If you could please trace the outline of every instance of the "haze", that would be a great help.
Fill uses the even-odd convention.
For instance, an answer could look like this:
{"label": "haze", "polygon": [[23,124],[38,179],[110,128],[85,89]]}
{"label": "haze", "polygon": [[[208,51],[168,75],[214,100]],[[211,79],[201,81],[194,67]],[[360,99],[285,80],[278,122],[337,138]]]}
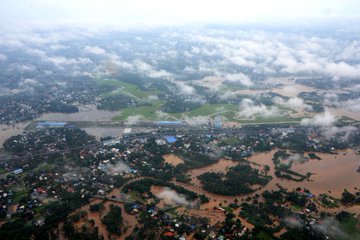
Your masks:
{"label": "haze", "polygon": [[241,1],[232,0],[212,1],[200,0],[196,1],[184,0],[176,0],[172,1],[160,0],[148,1],[144,0],[122,1],[108,0],[104,1],[96,0],[80,0],[74,1],[70,0],[54,1],[40,0],[24,1],[1,1],[0,6],[1,12],[0,16],[1,22],[6,24],[37,23],[45,24],[64,23],[68,23],[85,25],[90,23],[95,24],[118,24],[120,25],[132,23],[170,24],[188,22],[260,22],[277,21],[293,19],[314,18],[356,18],[360,16],[360,2],[355,0],[337,0],[333,1],[321,0],[317,1],[305,0],[299,1],[277,0],[269,1],[265,0]]}

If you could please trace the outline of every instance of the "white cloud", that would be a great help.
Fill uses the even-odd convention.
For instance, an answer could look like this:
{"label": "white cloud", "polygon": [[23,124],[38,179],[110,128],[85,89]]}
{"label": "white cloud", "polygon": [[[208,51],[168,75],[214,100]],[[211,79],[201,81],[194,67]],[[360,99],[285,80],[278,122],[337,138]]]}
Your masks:
{"label": "white cloud", "polygon": [[197,92],[196,91],[192,86],[190,86],[183,82],[179,81],[172,81],[177,87],[178,88],[178,92],[185,95],[193,95]]}
{"label": "white cloud", "polygon": [[301,124],[307,126],[321,126],[328,127],[333,125],[337,120],[335,116],[328,111],[323,112],[325,113],[315,115],[313,118],[308,118],[302,119]]}
{"label": "white cloud", "polygon": [[249,118],[256,117],[261,117],[266,118],[282,116],[283,115],[279,109],[275,106],[273,106],[269,107],[262,104],[257,105],[250,99],[245,99],[241,102],[240,106],[240,110],[238,114],[240,118],[241,117]]}
{"label": "white cloud", "polygon": [[342,140],[348,140],[349,137],[351,133],[355,132],[357,129],[356,127],[352,126],[348,126],[340,127],[332,126],[328,128],[323,128],[322,131],[323,135],[328,138],[329,138],[333,136],[339,135]]}
{"label": "white cloud", "polygon": [[141,60],[138,60],[134,61],[134,67],[138,73],[144,74],[151,78],[161,78],[168,79],[172,78],[173,75],[170,73],[162,69],[158,70],[156,69],[151,65]]}
{"label": "white cloud", "polygon": [[4,61],[7,60],[7,56],[3,54],[0,54],[0,61]]}
{"label": "white cloud", "polygon": [[210,119],[208,117],[204,116],[200,116],[190,117],[186,116],[184,120],[188,125],[193,126],[200,126],[205,124],[208,123]]}
{"label": "white cloud", "polygon": [[59,44],[53,44],[48,47],[52,50],[61,50],[68,49],[71,47]]}
{"label": "white cloud", "polygon": [[170,189],[170,188],[165,187],[162,191],[155,195],[159,198],[162,199],[167,203],[169,204],[180,205],[191,205],[191,203],[186,199],[184,195],[180,194],[179,194],[175,191]]}
{"label": "white cloud", "polygon": [[321,223],[317,223],[313,225],[314,230],[323,234],[327,236],[329,236],[335,239],[351,239],[351,238],[342,228],[339,222],[337,221],[333,218],[325,218]]}
{"label": "white cloud", "polygon": [[283,98],[278,97],[274,97],[273,100],[274,103],[277,104],[288,107],[294,109],[301,109],[312,110],[312,107],[304,103],[303,99],[296,97],[289,98],[288,100],[284,100]]}
{"label": "white cloud", "polygon": [[228,74],[224,76],[225,78],[225,80],[227,80],[231,82],[236,82],[247,87],[250,87],[254,85],[254,84],[248,76],[242,73],[238,73],[234,74]]}
{"label": "white cloud", "polygon": [[355,65],[353,66],[346,63],[345,62],[335,63],[331,62],[333,63],[330,63],[326,64],[325,69],[325,71],[335,77],[341,77],[356,78],[360,77],[360,65]]}
{"label": "white cloud", "polygon": [[96,55],[103,55],[107,52],[104,49],[97,46],[85,46],[84,50],[88,52],[89,53]]}
{"label": "white cloud", "polygon": [[136,124],[144,120],[145,119],[144,116],[140,115],[132,115],[134,116],[129,116],[126,120],[125,124],[130,124],[128,125]]}

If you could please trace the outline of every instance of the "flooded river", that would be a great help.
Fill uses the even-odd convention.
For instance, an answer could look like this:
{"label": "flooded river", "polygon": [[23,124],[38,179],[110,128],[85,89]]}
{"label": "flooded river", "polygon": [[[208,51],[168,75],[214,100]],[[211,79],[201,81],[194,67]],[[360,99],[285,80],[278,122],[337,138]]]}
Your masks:
{"label": "flooded river", "polygon": [[37,120],[56,121],[111,121],[111,119],[115,116],[119,114],[119,112],[115,111],[98,110],[95,105],[82,105],[84,106],[79,106],[79,111],[80,112],[67,114],[63,113],[50,113],[44,114]]}

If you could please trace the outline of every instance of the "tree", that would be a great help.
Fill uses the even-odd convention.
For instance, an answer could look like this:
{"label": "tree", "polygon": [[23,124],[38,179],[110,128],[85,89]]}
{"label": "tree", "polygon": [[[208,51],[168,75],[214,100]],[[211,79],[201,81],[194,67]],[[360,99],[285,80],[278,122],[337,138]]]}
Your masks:
{"label": "tree", "polygon": [[355,200],[355,195],[347,191],[349,190],[345,189],[344,188],[344,192],[342,194],[341,202],[346,204],[353,203]]}
{"label": "tree", "polygon": [[121,212],[121,208],[117,206],[113,205],[110,205],[110,210],[106,216],[101,220],[104,225],[105,223],[108,232],[114,234],[121,236],[122,217]]}

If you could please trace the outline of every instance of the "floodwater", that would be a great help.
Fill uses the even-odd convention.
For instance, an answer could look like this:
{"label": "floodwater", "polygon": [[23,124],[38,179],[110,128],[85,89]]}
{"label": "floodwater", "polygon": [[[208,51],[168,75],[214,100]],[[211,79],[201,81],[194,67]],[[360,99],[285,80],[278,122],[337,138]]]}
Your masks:
{"label": "floodwater", "polygon": [[235,166],[239,163],[231,160],[221,159],[215,163],[212,164],[207,166],[195,169],[190,170],[188,173],[191,177],[192,179],[192,183],[194,183],[196,187],[197,186],[201,186],[201,182],[196,178],[204,173],[211,172],[219,172],[226,173],[229,168]]}
{"label": "floodwater", "polygon": [[176,166],[176,165],[184,163],[183,159],[182,159],[179,157],[173,154],[166,154],[168,155],[164,155],[163,157],[165,160],[165,162],[174,166]]}
{"label": "floodwater", "polygon": [[350,118],[354,119],[358,121],[360,121],[360,112],[358,111],[351,111],[345,108],[335,108],[327,107],[326,109],[331,113],[337,117],[346,116]]}
{"label": "floodwater", "polygon": [[0,148],[2,148],[5,141],[7,139],[11,137],[22,133],[23,132],[25,127],[31,123],[29,122],[26,122],[22,123],[18,123],[14,125],[10,125],[0,124],[0,132],[1,130],[0,139]]}
{"label": "floodwater", "polygon": [[111,121],[111,119],[115,116],[119,114],[119,112],[118,111],[114,111],[98,110],[95,105],[81,105],[83,106],[79,106],[79,111],[80,112],[67,114],[63,113],[50,113],[42,114],[42,116],[37,120],[56,121]]}
{"label": "floodwater", "polygon": [[309,92],[316,91],[314,88],[302,85],[296,84],[295,83],[291,85],[286,85],[282,87],[272,89],[271,91],[275,93],[277,93],[283,96],[290,97],[297,97],[299,93],[304,92]]}
{"label": "floodwater", "polygon": [[251,161],[263,165],[265,164],[270,166],[269,175],[273,176],[273,180],[270,181],[270,183],[260,190],[261,192],[265,190],[273,190],[277,189],[276,185],[279,184],[289,190],[296,189],[297,187],[306,188],[316,195],[330,191],[332,196],[339,197],[345,188],[354,192],[355,187],[360,188],[360,174],[356,171],[360,165],[360,156],[356,154],[353,150],[349,149],[349,150],[339,152],[338,154],[330,154],[316,153],[322,160],[310,160],[304,163],[299,163],[293,164],[292,169],[293,170],[302,174],[309,172],[313,173],[309,180],[310,181],[297,182],[289,180],[277,178],[274,174],[274,165],[272,161],[273,154],[278,150],[274,150],[270,152],[256,154],[248,159]]}
{"label": "floodwater", "polygon": [[[92,220],[94,221],[94,227],[98,227],[99,236],[100,235],[104,236],[104,240],[113,239],[119,240],[123,240],[132,233],[135,226],[138,222],[137,221],[136,216],[128,214],[125,211],[123,203],[113,202],[95,199],[88,204],[84,206],[76,212],[83,211],[87,211],[88,215],[83,219],[76,223],[74,227],[81,230],[81,226],[85,224],[85,225],[90,224],[89,221]],[[104,224],[102,224],[101,219],[108,213],[111,204],[121,207],[121,213],[123,220],[123,231],[121,236],[111,235],[111,238],[109,238],[109,235]],[[104,209],[99,212],[90,212],[90,206],[102,202],[104,203]],[[118,189],[115,189],[107,196],[109,197],[112,195],[117,195],[114,193],[118,193]]]}
{"label": "floodwater", "polygon": [[303,164],[298,164],[292,167],[293,170],[302,174],[307,174],[305,173],[309,171],[315,174],[310,178],[311,182],[304,182],[303,186],[312,190],[313,193],[318,194],[322,193],[326,191],[331,191],[331,195],[337,196],[339,197],[345,188],[353,192],[355,187],[360,189],[360,174],[356,171],[360,165],[360,156],[355,154],[355,152],[351,150],[341,151],[336,154],[317,154],[322,160],[311,160]]}

